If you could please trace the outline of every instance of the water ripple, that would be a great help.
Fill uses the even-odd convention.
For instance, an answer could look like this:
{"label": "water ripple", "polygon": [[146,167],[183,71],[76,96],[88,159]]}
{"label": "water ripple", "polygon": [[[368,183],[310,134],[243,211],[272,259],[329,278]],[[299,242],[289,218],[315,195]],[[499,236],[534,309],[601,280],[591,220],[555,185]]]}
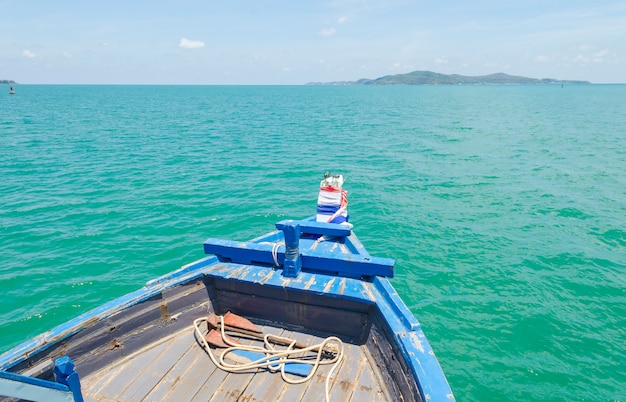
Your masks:
{"label": "water ripple", "polygon": [[626,379],[626,321],[626,185],[623,129],[626,125],[624,86],[364,87],[239,87],[23,86],[19,96],[2,100],[0,112],[0,257],[0,281],[6,302],[0,316],[0,340],[3,350],[89,309],[135,289],[147,281],[202,256],[202,241],[209,236],[246,240],[271,229],[276,220],[313,215],[318,181],[325,169],[346,174],[352,219],[357,233],[372,254],[398,259],[394,284],[422,325],[459,400],[621,400]]}

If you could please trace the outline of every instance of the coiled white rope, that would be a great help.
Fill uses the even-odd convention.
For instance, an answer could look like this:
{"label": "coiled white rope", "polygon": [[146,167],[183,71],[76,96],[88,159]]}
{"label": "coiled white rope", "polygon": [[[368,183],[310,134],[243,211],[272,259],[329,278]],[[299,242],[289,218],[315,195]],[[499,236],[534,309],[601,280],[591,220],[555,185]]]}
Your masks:
{"label": "coiled white rope", "polygon": [[281,246],[284,246],[284,242],[279,242],[275,243],[269,242],[262,242],[258,244],[263,244],[272,245],[272,251],[271,251],[275,266],[278,267],[280,266],[278,259],[278,251]]}
{"label": "coiled white rope", "polygon": [[[241,345],[231,341],[225,333],[224,317],[219,315],[221,332],[223,341],[230,346],[218,358],[214,355],[199,326],[202,321],[209,321],[205,318],[194,319],[194,326],[197,337],[215,365],[222,370],[230,372],[236,372],[262,368],[275,372],[280,370],[282,379],[289,384],[299,384],[310,380],[315,374],[319,365],[334,364],[325,380],[325,401],[330,401],[330,381],[335,371],[343,360],[344,350],[343,342],[339,338],[332,336],[325,339],[320,343],[303,348],[294,349],[296,341],[291,339],[269,334],[264,335],[265,347],[250,345]],[[225,356],[237,350],[244,351],[262,353],[264,357],[252,362],[232,364],[225,361]],[[313,366],[305,378],[296,379],[287,377],[285,370],[285,363],[303,363]],[[307,352],[316,352],[317,354],[314,362],[300,358]],[[275,349],[276,340],[290,344],[286,349]],[[334,355],[333,359],[322,360],[322,354],[331,351]]]}

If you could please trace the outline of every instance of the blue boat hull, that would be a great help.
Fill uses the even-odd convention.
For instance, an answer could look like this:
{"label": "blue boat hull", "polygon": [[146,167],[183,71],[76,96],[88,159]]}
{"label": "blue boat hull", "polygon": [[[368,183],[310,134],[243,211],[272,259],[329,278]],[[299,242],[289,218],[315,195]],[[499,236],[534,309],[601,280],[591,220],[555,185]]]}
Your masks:
{"label": "blue boat hull", "polygon": [[[313,334],[333,334],[348,343],[365,346],[386,387],[385,394],[389,400],[447,401],[455,399],[441,368],[418,322],[394,290],[387,278],[377,273],[393,274],[394,260],[371,257],[352,231],[337,233],[333,230],[345,230],[336,225],[320,225],[307,221],[298,221],[297,225],[305,228],[299,236],[298,256],[301,266],[295,276],[285,276],[286,259],[295,258],[281,242],[285,242],[285,225],[292,227],[292,222],[277,223],[278,230],[244,243],[239,243],[210,239],[205,242],[205,252],[214,254],[147,283],[143,288],[97,308],[24,343],[0,356],[0,369],[52,381],[52,359],[69,355],[74,361],[79,375],[84,378],[136,353],[148,344],[188,328],[191,322],[210,313],[224,314],[228,311],[244,316],[259,325],[269,324]],[[335,253],[333,258],[323,257]]]}

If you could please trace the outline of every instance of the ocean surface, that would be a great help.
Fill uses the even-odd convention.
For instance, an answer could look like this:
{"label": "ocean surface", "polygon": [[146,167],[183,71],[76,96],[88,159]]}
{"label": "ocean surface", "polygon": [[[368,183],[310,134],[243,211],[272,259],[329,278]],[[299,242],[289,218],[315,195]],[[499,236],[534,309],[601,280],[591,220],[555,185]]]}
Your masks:
{"label": "ocean surface", "polygon": [[209,236],[244,241],[273,229],[274,223],[285,218],[303,218],[314,214],[319,181],[325,171],[344,173],[349,194],[349,210],[355,231],[372,255],[397,259],[393,285],[420,322],[459,401],[549,400],[562,401],[626,401],[626,85],[538,86],[82,86],[18,85],[14,96],[3,85],[0,98],[0,353],[87,310],[142,286],[147,281],[203,256],[202,244]]}

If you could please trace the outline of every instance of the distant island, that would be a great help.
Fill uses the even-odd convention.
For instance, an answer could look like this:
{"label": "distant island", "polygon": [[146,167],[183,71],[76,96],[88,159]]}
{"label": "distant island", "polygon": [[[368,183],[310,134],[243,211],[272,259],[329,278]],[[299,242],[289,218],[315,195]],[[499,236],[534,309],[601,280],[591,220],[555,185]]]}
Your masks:
{"label": "distant island", "polygon": [[540,79],[509,75],[502,73],[497,73],[481,76],[465,76],[457,74],[448,75],[427,71],[416,71],[408,73],[384,76],[376,79],[360,79],[356,81],[339,81],[323,83],[321,82],[311,82],[306,85],[482,85],[505,84],[592,84],[587,81],[559,80],[552,78],[544,78]]}
{"label": "distant island", "polygon": [[0,84],[5,84],[9,85],[18,84],[15,81],[11,80],[0,80]]}

